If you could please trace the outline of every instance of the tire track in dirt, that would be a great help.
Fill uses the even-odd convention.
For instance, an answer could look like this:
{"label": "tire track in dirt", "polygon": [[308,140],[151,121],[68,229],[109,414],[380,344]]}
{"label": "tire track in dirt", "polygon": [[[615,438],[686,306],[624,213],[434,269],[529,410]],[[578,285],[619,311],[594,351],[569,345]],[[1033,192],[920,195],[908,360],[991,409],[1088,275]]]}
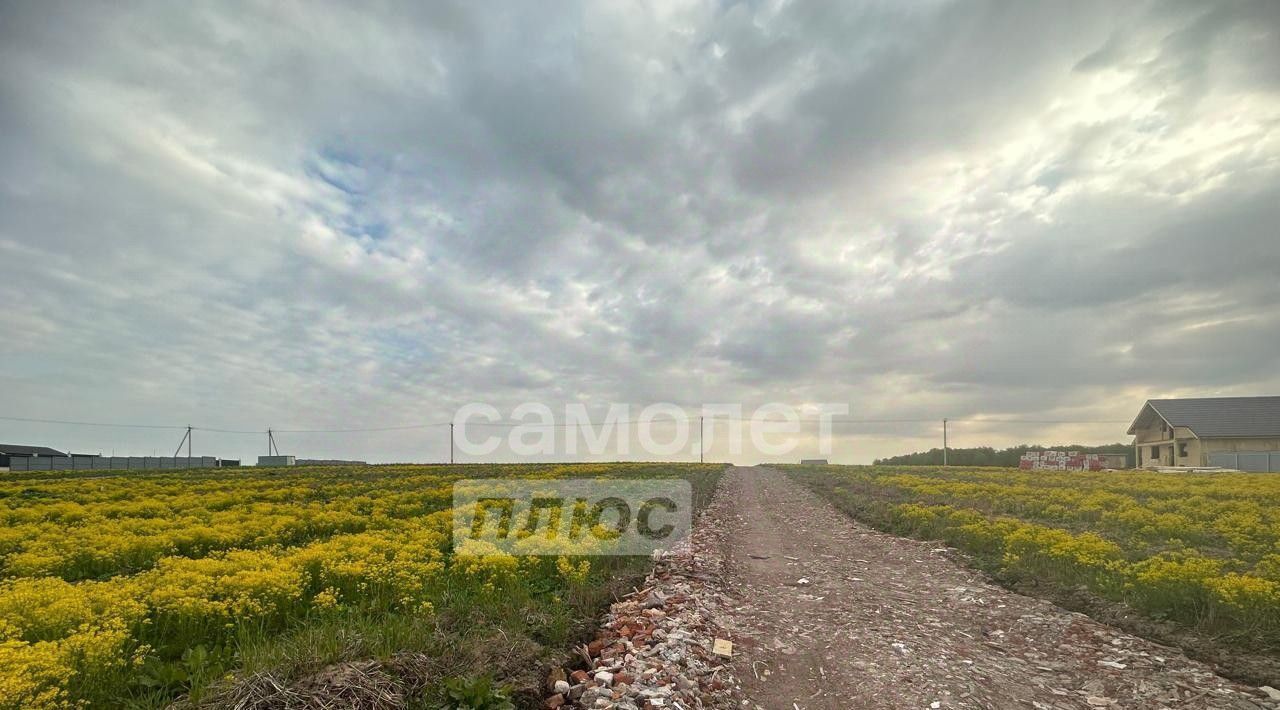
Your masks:
{"label": "tire track in dirt", "polygon": [[1228,681],[1173,649],[1148,642],[1046,602],[1012,593],[949,559],[936,544],[886,535],[857,523],[777,471],[758,467],[729,469],[716,496],[725,500],[703,524],[716,529],[731,601],[716,622],[731,633],[735,644],[734,670],[755,707],[797,710],[865,708],[1032,708],[1039,710],[1115,708],[1280,708],[1261,691]]}

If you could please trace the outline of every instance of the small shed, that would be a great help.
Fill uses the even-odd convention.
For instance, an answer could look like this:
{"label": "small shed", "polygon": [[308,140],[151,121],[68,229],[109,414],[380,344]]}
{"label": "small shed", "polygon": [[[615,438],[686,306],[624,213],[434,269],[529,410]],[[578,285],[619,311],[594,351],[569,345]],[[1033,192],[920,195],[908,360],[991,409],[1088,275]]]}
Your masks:
{"label": "small shed", "polygon": [[292,455],[274,455],[270,456],[259,456],[257,460],[257,466],[264,467],[271,467],[292,466],[296,465],[296,458]]}

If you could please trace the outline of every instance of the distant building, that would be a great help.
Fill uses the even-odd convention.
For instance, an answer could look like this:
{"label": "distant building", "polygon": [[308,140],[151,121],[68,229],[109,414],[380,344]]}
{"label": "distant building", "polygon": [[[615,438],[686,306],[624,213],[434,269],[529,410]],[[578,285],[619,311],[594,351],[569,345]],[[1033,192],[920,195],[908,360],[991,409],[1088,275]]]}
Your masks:
{"label": "distant building", "polygon": [[67,457],[68,454],[48,447],[4,444],[0,444],[0,468],[11,468],[10,457],[20,457],[24,458],[35,457]]}
{"label": "distant building", "polygon": [[1261,396],[1147,400],[1127,432],[1134,437],[1135,454],[1138,467],[1192,467],[1215,466],[1250,471],[1280,471],[1280,396]]}
{"label": "distant building", "polygon": [[271,456],[259,456],[257,460],[257,466],[264,467],[269,467],[292,466],[296,465],[296,458],[292,455],[275,455]]}

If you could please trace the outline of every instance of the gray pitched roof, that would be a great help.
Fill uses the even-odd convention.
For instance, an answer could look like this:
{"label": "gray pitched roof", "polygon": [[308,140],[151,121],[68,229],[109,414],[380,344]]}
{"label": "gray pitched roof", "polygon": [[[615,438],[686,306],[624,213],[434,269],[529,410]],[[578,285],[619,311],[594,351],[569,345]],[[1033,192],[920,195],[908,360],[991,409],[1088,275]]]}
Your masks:
{"label": "gray pitched roof", "polygon": [[27,456],[54,456],[63,457],[68,454],[46,447],[38,446],[16,445],[0,444],[0,454]]}
{"label": "gray pitched roof", "polygon": [[1148,407],[1173,426],[1187,427],[1199,437],[1280,437],[1280,396],[1260,396],[1256,397],[1226,397],[1179,399],[1156,399],[1148,401],[1128,432],[1132,434],[1143,419]]}

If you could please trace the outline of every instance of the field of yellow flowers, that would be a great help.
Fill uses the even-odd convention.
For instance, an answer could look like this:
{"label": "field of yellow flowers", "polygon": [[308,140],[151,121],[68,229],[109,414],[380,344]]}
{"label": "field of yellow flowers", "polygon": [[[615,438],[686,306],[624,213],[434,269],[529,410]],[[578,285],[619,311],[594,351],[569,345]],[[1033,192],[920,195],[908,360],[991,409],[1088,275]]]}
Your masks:
{"label": "field of yellow flowers", "polygon": [[866,466],[792,467],[787,472],[859,519],[892,532],[945,541],[974,555],[976,560],[1004,578],[1067,589],[1083,587],[1104,598],[1122,601],[1156,619],[1171,620],[1249,647],[1273,651],[1280,647],[1280,475],[1261,473],[1189,473],[1020,471],[1015,469]]}
{"label": "field of yellow flowers", "polygon": [[[238,674],[267,671],[296,676],[333,662],[406,651],[437,655],[446,669],[451,657],[484,665],[484,639],[501,636],[508,664],[536,664],[542,647],[559,650],[608,597],[608,582],[638,570],[638,560],[619,557],[452,557],[452,483],[460,478],[679,477],[690,480],[698,503],[708,498],[722,467],[666,464],[544,465],[397,466],[7,474],[0,483],[0,708],[163,706],[178,697],[195,706],[210,688],[231,683]],[[513,648],[526,649],[512,661]]]}

